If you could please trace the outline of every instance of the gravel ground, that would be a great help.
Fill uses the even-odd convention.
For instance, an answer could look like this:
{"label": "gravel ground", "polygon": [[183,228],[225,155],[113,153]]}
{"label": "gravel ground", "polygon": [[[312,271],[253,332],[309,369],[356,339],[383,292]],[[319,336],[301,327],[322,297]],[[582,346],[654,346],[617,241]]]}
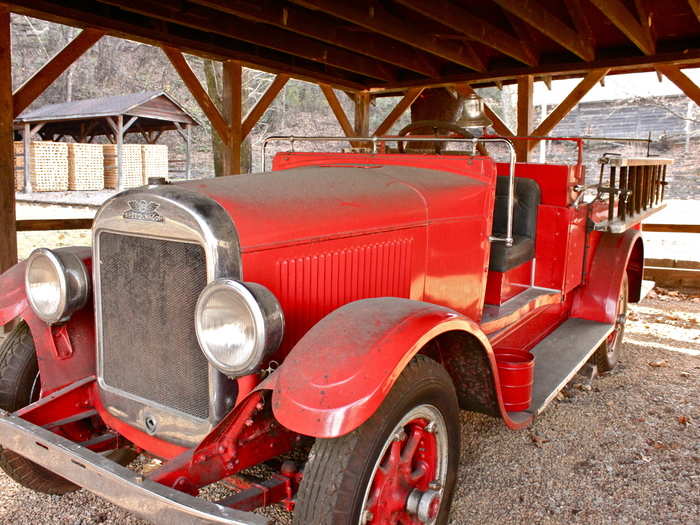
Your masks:
{"label": "gravel ground", "polygon": [[[642,304],[632,306],[621,363],[616,370],[589,383],[577,376],[560,397],[528,430],[509,432],[499,421],[474,414],[462,413],[462,458],[451,524],[528,523],[546,524],[561,523],[637,523],[700,524],[700,295],[687,295],[656,289]],[[135,525],[146,524],[83,490],[63,497],[46,497],[21,488],[4,475],[0,475],[0,524],[90,525],[100,523]],[[280,523],[289,523],[289,515],[274,508],[267,512],[278,517]],[[223,489],[215,486],[208,495],[215,498]]]}

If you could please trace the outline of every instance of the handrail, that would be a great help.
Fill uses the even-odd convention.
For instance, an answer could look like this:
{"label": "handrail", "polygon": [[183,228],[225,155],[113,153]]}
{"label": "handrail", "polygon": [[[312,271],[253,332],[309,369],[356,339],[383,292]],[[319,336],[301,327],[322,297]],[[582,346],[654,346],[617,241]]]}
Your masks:
{"label": "handrail", "polygon": [[328,136],[309,137],[297,136],[271,136],[263,139],[261,150],[261,168],[264,173],[266,162],[266,150],[269,142],[289,142],[293,153],[295,142],[369,142],[372,146],[371,154],[378,154],[377,143],[394,142],[448,142],[472,144],[472,156],[476,153],[477,144],[486,143],[500,143],[507,146],[509,153],[509,174],[506,237],[489,236],[491,241],[505,242],[507,248],[513,245],[513,220],[515,172],[516,157],[513,145],[507,138],[462,138],[440,137],[376,137],[350,137]]}

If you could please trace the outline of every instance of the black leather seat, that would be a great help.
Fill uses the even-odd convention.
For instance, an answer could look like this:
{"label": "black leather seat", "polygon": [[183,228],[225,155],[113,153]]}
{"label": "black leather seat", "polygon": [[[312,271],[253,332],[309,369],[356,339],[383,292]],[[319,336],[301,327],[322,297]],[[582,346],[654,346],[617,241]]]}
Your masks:
{"label": "black leather seat", "polygon": [[[492,241],[489,267],[490,271],[504,272],[516,267],[534,258],[535,252],[535,240],[537,216],[537,208],[540,203],[540,189],[538,183],[531,179],[516,177],[514,189],[513,232],[514,241],[512,246],[507,248],[504,241]],[[507,229],[508,177],[500,175],[497,180],[492,232],[494,236],[505,237]]]}

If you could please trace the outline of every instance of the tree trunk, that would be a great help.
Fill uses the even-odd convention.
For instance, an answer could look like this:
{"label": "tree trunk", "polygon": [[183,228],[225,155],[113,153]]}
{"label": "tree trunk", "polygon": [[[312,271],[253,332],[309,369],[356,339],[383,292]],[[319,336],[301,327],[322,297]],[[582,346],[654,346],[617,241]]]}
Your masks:
{"label": "tree trunk", "polygon": [[[204,59],[203,61],[207,90],[210,97],[219,110],[221,111],[223,105],[220,92],[218,85],[217,73],[215,67],[215,61],[208,59]],[[224,145],[214,128],[210,125],[212,141],[212,151],[214,163],[215,176],[219,177],[224,175]]]}

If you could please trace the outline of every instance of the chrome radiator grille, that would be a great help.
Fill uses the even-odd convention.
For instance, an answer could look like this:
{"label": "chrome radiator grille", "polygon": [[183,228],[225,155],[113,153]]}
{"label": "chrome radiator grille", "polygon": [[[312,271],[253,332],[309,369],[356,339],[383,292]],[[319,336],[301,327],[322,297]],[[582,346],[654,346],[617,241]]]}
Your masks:
{"label": "chrome radiator grille", "polygon": [[194,314],[196,301],[207,280],[205,254],[203,248],[197,244],[102,232],[99,236],[99,269],[102,327],[101,373],[104,383],[112,388],[205,420],[209,415],[208,363],[197,343],[194,326]]}

